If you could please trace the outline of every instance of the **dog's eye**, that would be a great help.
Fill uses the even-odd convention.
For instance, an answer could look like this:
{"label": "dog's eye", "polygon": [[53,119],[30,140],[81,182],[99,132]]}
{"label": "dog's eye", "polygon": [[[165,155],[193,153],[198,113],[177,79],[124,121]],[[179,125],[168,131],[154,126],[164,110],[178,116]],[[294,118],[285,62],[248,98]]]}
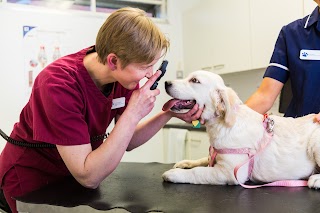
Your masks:
{"label": "dog's eye", "polygon": [[190,81],[193,83],[200,83],[200,81],[198,79],[194,78],[193,77]]}

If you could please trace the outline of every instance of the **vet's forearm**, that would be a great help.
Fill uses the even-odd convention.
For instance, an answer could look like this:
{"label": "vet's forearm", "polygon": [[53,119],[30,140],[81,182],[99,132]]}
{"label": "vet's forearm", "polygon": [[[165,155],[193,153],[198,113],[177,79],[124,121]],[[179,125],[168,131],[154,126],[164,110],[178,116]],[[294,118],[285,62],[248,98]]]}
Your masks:
{"label": "vet's forearm", "polygon": [[131,141],[126,151],[130,151],[135,148],[138,147],[146,142],[152,138],[172,117],[172,114],[169,112],[160,112],[149,120],[142,122],[140,122],[136,129]]}
{"label": "vet's forearm", "polygon": [[130,112],[128,115],[120,117],[115,126],[108,137],[104,143],[100,145],[97,149],[91,151],[89,150],[83,150],[83,154],[75,154],[72,156],[77,156],[78,160],[72,160],[68,161],[73,163],[68,163],[68,167],[71,172],[76,179],[80,183],[86,187],[91,188],[96,188],[100,183],[103,180],[113,172],[120,162],[129,144],[135,129],[139,121],[133,116],[130,117]]}

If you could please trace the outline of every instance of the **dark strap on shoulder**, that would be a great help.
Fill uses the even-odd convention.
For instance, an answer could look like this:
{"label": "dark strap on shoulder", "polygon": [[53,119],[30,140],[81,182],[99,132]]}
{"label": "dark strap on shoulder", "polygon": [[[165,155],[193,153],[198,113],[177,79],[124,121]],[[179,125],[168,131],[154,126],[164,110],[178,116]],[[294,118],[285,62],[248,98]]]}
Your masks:
{"label": "dark strap on shoulder", "polygon": [[87,50],[86,55],[96,52],[95,45],[91,47]]}

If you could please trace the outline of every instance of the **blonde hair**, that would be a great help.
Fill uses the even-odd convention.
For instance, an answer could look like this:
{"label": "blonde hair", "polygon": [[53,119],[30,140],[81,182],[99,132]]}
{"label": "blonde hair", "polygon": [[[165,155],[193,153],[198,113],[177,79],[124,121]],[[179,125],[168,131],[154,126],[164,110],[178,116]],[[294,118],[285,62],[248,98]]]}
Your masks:
{"label": "blonde hair", "polygon": [[115,11],[110,15],[101,27],[96,38],[96,50],[98,54],[99,62],[105,64],[108,54],[113,53],[117,55],[121,62],[122,68],[126,67],[130,63],[151,63],[160,52],[166,54],[170,45],[168,40],[160,30],[146,14],[144,11],[137,8],[126,7]]}

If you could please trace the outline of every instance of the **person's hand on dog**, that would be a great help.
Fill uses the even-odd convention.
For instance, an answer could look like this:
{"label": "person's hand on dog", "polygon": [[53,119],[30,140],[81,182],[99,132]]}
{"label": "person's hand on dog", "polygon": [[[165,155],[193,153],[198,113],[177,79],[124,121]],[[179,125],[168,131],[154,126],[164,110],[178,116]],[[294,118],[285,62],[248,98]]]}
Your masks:
{"label": "person's hand on dog", "polygon": [[316,114],[318,115],[315,115],[313,122],[314,120],[314,123],[318,122],[316,123],[320,123],[320,113]]}
{"label": "person's hand on dog", "polygon": [[139,89],[134,91],[131,97],[126,110],[130,115],[131,118],[132,116],[136,118],[138,122],[147,115],[149,114],[154,107],[156,99],[156,95],[157,97],[160,93],[159,89],[150,90],[150,88],[156,80],[161,74],[161,71],[157,71],[154,75],[150,77],[146,83]]}
{"label": "person's hand on dog", "polygon": [[197,104],[195,104],[192,109],[185,113],[177,113],[170,111],[172,114],[172,116],[180,119],[183,120],[188,123],[192,123],[192,121],[199,120],[201,124],[204,124],[204,122],[201,118],[201,113],[202,115],[203,109],[198,107],[200,106]]}

